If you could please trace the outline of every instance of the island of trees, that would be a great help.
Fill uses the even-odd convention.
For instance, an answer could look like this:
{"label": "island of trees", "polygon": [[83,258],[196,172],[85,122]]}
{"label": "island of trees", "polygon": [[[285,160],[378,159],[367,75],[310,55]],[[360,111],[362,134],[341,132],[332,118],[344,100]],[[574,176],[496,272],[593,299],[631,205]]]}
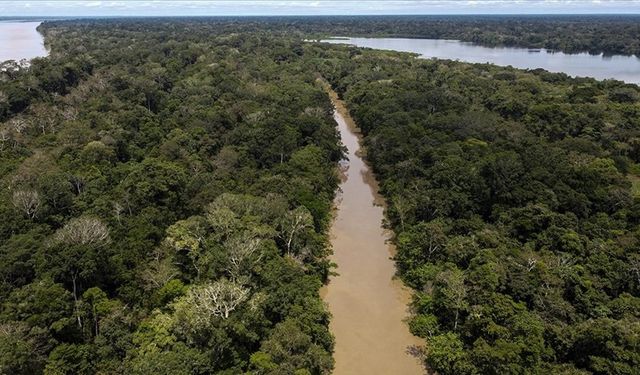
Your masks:
{"label": "island of trees", "polygon": [[[640,87],[613,80],[573,79],[565,75],[439,60],[419,60],[410,55],[304,42],[319,31],[336,35],[346,29],[395,34],[409,33],[369,18],[354,23],[338,18],[305,22],[289,19],[130,19],[45,22],[41,27],[52,53],[27,67],[11,62],[3,64],[0,75],[0,374],[329,374],[333,365],[329,316],[318,292],[332,270],[327,232],[337,182],[336,163],[343,157],[329,99],[316,79],[322,75],[346,101],[364,136],[364,147],[389,205],[387,216],[398,246],[397,262],[400,277],[415,290],[410,329],[425,340],[424,359],[439,374],[638,374],[640,359]],[[538,22],[542,43],[559,29],[576,32],[560,41],[587,40],[591,29],[581,21],[532,19],[508,22]],[[636,38],[622,49],[594,46],[594,50],[637,53],[638,26],[625,19],[608,18],[599,25],[621,25],[606,41]],[[480,19],[459,30],[470,33],[475,27],[524,40],[507,22],[493,28],[480,25],[495,21]],[[421,29],[413,17],[395,23]],[[454,30],[451,20],[432,26]],[[591,51],[593,40],[577,49]]]}

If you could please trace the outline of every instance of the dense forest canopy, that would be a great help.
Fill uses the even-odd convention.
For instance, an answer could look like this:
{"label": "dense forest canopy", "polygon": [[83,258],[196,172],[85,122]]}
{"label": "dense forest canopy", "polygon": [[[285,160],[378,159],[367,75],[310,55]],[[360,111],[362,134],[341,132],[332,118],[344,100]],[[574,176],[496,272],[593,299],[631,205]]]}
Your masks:
{"label": "dense forest canopy", "polygon": [[[640,56],[640,15],[439,15],[404,16],[282,16],[260,17],[203,17],[181,18],[182,23],[186,20],[193,25],[208,27],[212,21],[216,23],[216,32],[261,31],[303,35],[316,38],[338,36],[392,37],[439,39],[454,39],[490,47],[501,46],[533,48],[542,48],[570,53],[588,52],[594,54],[612,55],[616,54]],[[170,28],[165,19],[144,18],[135,20],[139,25],[163,22]],[[114,24],[120,23],[119,19],[113,19]]]}
{"label": "dense forest canopy", "polygon": [[317,294],[328,273],[326,228],[337,181],[334,165],[342,155],[329,100],[304,64],[302,42],[255,33],[232,33],[187,22],[95,22],[85,23],[61,22],[41,27],[52,52],[49,58],[35,59],[29,69],[6,63],[0,88],[0,197],[0,372],[4,374],[236,374],[249,370],[259,373],[325,374],[332,366],[332,338],[327,329],[328,315]]}
{"label": "dense forest canopy", "polygon": [[454,39],[490,47],[499,46],[535,48],[542,48],[570,53],[587,52],[595,54],[612,54],[635,55],[640,59],[640,15],[583,15],[579,16],[563,15],[494,15],[420,16],[318,17],[308,19],[301,28],[332,36],[379,36],[436,39]]}
{"label": "dense forest canopy", "polygon": [[577,79],[540,70],[525,71],[488,65],[417,59],[404,54],[344,47],[332,50],[332,59],[318,59],[319,69],[342,94],[364,135],[367,157],[381,183],[381,190],[389,202],[388,216],[397,236],[398,252],[396,258],[401,277],[416,290],[410,327],[413,333],[426,338],[426,362],[439,374],[637,374],[640,366],[640,197],[637,190],[640,156],[640,87],[620,82]]}
{"label": "dense forest canopy", "polygon": [[427,338],[426,362],[440,374],[637,374],[640,362],[640,88],[620,82],[573,79],[565,75],[448,61],[415,59],[412,55],[303,42],[318,35],[361,34],[459,38],[493,35],[498,39],[477,43],[544,46],[571,51],[638,53],[638,25],[636,17],[542,18],[368,17],[359,18],[246,18],[124,19],[45,22],[40,28],[51,50],[50,57],[34,60],[28,68],[13,62],[3,64],[0,82],[0,356],[0,373],[13,374],[325,374],[331,371],[333,340],[327,327],[330,318],[317,292],[331,271],[327,233],[337,183],[336,164],[343,157],[329,99],[316,79],[322,75],[343,96],[362,130],[367,153],[389,204],[388,217],[397,237],[399,275],[416,290],[411,327],[414,334]]}

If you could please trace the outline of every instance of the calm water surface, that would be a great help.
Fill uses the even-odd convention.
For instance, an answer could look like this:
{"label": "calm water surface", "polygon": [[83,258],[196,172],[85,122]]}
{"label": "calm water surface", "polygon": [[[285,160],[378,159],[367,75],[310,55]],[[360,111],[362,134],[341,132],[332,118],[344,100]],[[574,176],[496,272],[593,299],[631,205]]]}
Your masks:
{"label": "calm water surface", "polygon": [[336,339],[334,357],[336,361],[334,375],[403,375],[424,374],[425,370],[418,358],[411,354],[411,349],[425,344],[422,340],[411,335],[405,321],[408,316],[407,306],[411,298],[411,292],[394,277],[396,269],[392,259],[395,249],[388,241],[390,234],[382,227],[384,200],[379,196],[376,181],[360,154],[359,133],[343,103],[334,92],[329,92],[336,109],[334,116],[341,135],[342,143],[348,148],[348,166],[335,203],[337,210],[330,234],[334,252],[331,259],[337,266],[338,276],[333,276],[321,293],[332,314],[330,328]]}
{"label": "calm water surface", "polygon": [[382,38],[342,38],[325,40],[321,42],[334,43],[345,43],[360,47],[416,53],[425,58],[435,58],[457,60],[473,63],[492,63],[497,65],[506,66],[510,65],[517,68],[528,69],[542,68],[552,72],[563,72],[571,76],[586,77],[592,77],[598,79],[606,79],[611,78],[631,83],[640,84],[640,58],[633,56],[614,56],[592,55],[587,53],[573,54],[567,54],[559,52],[550,52],[544,49],[538,50],[531,50],[523,48],[490,48],[453,40],[424,39]]}
{"label": "calm water surface", "polygon": [[25,59],[29,60],[36,57],[46,56],[47,52],[44,46],[42,35],[37,32],[36,29],[40,22],[35,22],[29,21],[25,22],[17,21],[0,21],[0,62],[8,60],[20,60]]}

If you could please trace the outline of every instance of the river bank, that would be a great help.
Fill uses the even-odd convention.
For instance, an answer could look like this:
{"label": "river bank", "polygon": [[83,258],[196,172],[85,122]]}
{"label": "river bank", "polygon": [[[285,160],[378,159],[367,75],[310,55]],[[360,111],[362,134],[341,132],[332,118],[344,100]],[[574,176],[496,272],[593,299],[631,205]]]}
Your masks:
{"label": "river bank", "polygon": [[384,212],[384,201],[379,194],[376,180],[361,156],[359,131],[351,118],[345,105],[331,89],[325,86],[336,109],[334,116],[340,131],[342,142],[348,149],[348,166],[336,200],[336,214],[330,233],[333,250],[331,261],[337,264],[337,276],[332,277],[329,283],[324,289],[322,295],[333,317],[329,326],[336,339],[334,357],[336,362],[334,374],[426,374],[421,359],[414,354],[423,343],[419,338],[412,336],[404,320],[409,316],[408,307],[412,293],[395,276],[395,264],[392,258],[396,249],[389,243],[390,233],[382,227]]}
{"label": "river bank", "polygon": [[616,55],[613,56],[595,55],[587,53],[568,54],[540,49],[534,49],[511,47],[486,47],[456,40],[433,39],[381,38],[342,38],[323,39],[319,42],[337,44],[347,44],[359,47],[402,52],[416,53],[422,58],[431,58],[457,60],[470,63],[489,63],[501,66],[510,66],[521,69],[536,69],[540,68],[552,72],[564,73],[574,77],[591,77],[599,80],[608,79],[616,79],[629,83],[640,84],[640,57]]}

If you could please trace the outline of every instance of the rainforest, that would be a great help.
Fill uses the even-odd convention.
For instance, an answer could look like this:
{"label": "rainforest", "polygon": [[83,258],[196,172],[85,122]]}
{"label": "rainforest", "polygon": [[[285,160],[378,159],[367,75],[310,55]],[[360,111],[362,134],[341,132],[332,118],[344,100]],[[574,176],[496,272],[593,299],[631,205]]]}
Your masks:
{"label": "rainforest", "polygon": [[[348,179],[365,179],[366,205],[384,208],[384,221],[374,215],[376,230],[383,225],[395,250],[382,256],[400,286],[390,286],[407,297],[397,306],[399,327],[412,337],[397,353],[409,352],[426,372],[442,374],[638,374],[640,367],[640,86],[613,79],[574,78],[566,74],[436,59],[420,59],[412,54],[314,42],[321,37],[347,35],[453,38],[489,46],[544,47],[561,51],[632,55],[640,53],[638,17],[486,17],[285,17],[127,18],[44,21],[39,27],[49,54],[26,62],[0,61],[0,374],[329,374],[354,356],[334,356],[343,336],[331,328],[340,310],[322,297],[350,270],[334,252],[357,251],[358,240],[341,249],[332,230],[351,206]],[[376,346],[361,345],[347,350],[377,357]],[[370,229],[370,221],[354,216],[353,231]],[[347,145],[342,121],[349,122],[355,138]],[[361,161],[374,173],[347,172]],[[361,281],[381,275],[364,272]]]}

